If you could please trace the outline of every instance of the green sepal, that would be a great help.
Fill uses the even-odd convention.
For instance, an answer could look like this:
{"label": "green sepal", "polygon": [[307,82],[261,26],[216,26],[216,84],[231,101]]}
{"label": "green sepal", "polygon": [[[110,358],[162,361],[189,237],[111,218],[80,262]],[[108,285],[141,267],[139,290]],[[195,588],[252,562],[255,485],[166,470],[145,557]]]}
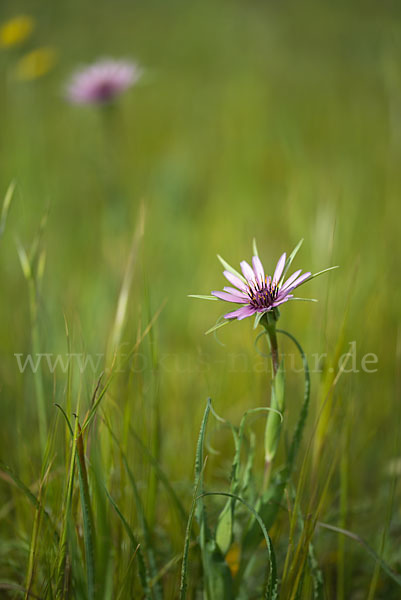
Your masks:
{"label": "green sepal", "polygon": [[245,284],[247,284],[245,277],[232,267],[219,255],[217,255],[217,257],[225,269],[231,273],[236,276]]}
{"label": "green sepal", "polygon": [[303,241],[303,237],[298,243],[291,253],[286,262],[283,271],[280,281],[280,286],[281,286],[290,267],[304,240]]}
{"label": "green sepal", "polygon": [[201,299],[206,300],[210,300],[217,301],[218,299],[217,297],[210,295],[203,295],[191,294],[187,297]]}

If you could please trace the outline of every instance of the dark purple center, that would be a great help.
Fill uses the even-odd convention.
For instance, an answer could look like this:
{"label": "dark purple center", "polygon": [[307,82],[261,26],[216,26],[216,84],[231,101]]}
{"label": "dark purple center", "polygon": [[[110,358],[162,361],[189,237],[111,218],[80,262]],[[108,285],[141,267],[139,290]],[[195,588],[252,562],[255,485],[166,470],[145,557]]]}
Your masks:
{"label": "dark purple center", "polygon": [[103,82],[98,84],[96,88],[96,99],[99,101],[104,102],[110,100],[113,96],[115,92],[115,85],[111,82],[105,81]]}
{"label": "dark purple center", "polygon": [[277,285],[273,285],[269,282],[263,282],[263,284],[256,283],[248,288],[248,295],[250,299],[250,304],[253,308],[257,309],[266,308],[270,308],[276,299],[278,294],[278,289]]}

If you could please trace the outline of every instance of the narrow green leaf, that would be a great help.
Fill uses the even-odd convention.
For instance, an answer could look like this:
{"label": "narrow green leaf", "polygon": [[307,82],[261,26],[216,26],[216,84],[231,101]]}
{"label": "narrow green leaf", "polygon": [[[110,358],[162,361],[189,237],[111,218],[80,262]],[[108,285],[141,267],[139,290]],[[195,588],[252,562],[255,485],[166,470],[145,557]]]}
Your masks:
{"label": "narrow green leaf", "polygon": [[[205,464],[203,459],[204,455],[204,442],[209,413],[211,410],[211,399],[208,400],[202,423],[197,444],[195,464],[195,481],[193,501],[195,505],[194,514],[198,522],[200,530],[199,539],[204,577],[204,586],[207,600],[229,600],[233,597],[232,582],[232,577],[228,566],[221,551],[211,533],[208,527],[205,508],[203,500],[198,497],[198,493],[203,494],[203,473]],[[186,546],[190,543],[187,537]]]}
{"label": "narrow green leaf", "polygon": [[211,402],[209,397],[202,421],[197,443],[195,461],[195,479],[192,503],[187,524],[185,539],[181,572],[180,595],[180,600],[185,600],[187,588],[187,580],[188,560],[190,540],[193,520],[197,513],[197,519],[201,527],[201,540],[200,538],[201,547],[204,543],[204,539],[202,539],[202,532],[204,532],[205,522],[203,504],[199,504],[199,509],[197,502],[198,492],[203,493],[203,473],[205,466],[203,463],[203,454],[204,440],[207,423],[210,410]]}
{"label": "narrow green leaf", "polygon": [[89,600],[94,600],[95,596],[95,548],[93,516],[90,498],[83,442],[81,429],[78,425],[79,431],[76,443],[77,447],[78,465],[79,484],[83,519],[83,523],[87,580],[87,588]]}
{"label": "narrow green leaf", "polygon": [[305,282],[309,281],[325,273],[335,269],[339,268],[339,265],[335,266],[333,266],[325,269],[316,273],[311,275]]}
{"label": "narrow green leaf", "polygon": [[[66,573],[66,569],[68,545],[67,541],[68,535],[68,528],[71,515],[71,509],[75,474],[76,454],[76,442],[79,432],[79,423],[78,418],[76,418],[68,472],[68,478],[64,496],[63,511],[63,517],[61,534],[57,560],[57,567],[55,580],[56,586],[56,600],[61,600],[67,597],[68,591],[68,587]],[[76,414],[79,414],[79,396],[76,408]]]}
{"label": "narrow green leaf", "polygon": [[[203,492],[203,457],[204,441],[206,429],[207,424],[210,411],[211,401],[210,397],[207,401],[206,407],[201,425],[200,432],[198,438],[196,450],[195,467],[195,485],[198,486],[201,493]],[[202,503],[199,504],[200,508],[197,512],[197,518],[200,524],[202,522],[204,516]]]}
{"label": "narrow green leaf", "polygon": [[41,510],[54,531],[57,535],[57,529],[55,525],[52,521],[49,513],[44,507],[38,499],[30,490],[21,480],[11,468],[4,464],[5,463],[0,462],[0,477],[2,470],[24,494],[29,501],[36,510]]}
{"label": "narrow green leaf", "polygon": [[251,429],[249,436],[249,444],[246,463],[245,465],[244,472],[241,485],[241,493],[243,497],[245,493],[247,498],[252,500],[252,505],[255,501],[253,486],[253,469],[255,456],[256,446],[256,437],[255,433]]}
{"label": "narrow green leaf", "polygon": [[129,304],[129,297],[137,261],[138,254],[145,228],[145,211],[143,202],[140,207],[138,218],[134,233],[132,238],[131,245],[122,283],[118,299],[116,311],[109,344],[109,351],[110,355],[114,354],[118,348],[124,328],[127,316],[127,308]]}
{"label": "narrow green leaf", "polygon": [[289,269],[295,257],[303,243],[304,239],[302,238],[298,243],[291,253],[289,257],[288,257],[284,267],[283,273],[280,282],[281,286]]}
{"label": "narrow green leaf", "polygon": [[72,438],[74,434],[74,433],[71,425],[67,415],[63,408],[57,403],[53,404],[60,410],[63,415],[69,430],[71,435]]}
{"label": "narrow green leaf", "polygon": [[217,255],[217,257],[225,269],[240,278],[240,279],[243,283],[247,284],[247,282],[244,276],[232,267],[219,255]]}
{"label": "narrow green leaf", "polygon": [[289,337],[296,346],[301,356],[303,364],[305,384],[304,385],[304,397],[303,402],[293,437],[288,454],[287,465],[289,473],[288,477],[290,476],[301,441],[307,418],[309,409],[310,397],[310,373],[307,358],[302,348],[297,339],[285,330],[277,330],[278,333],[281,333]]}
{"label": "narrow green leaf", "polygon": [[30,262],[28,258],[27,254],[24,248],[18,239],[16,240],[17,250],[18,254],[23,273],[26,279],[28,280],[32,278],[32,272]]}
{"label": "narrow green leaf", "polygon": [[332,531],[346,536],[360,544],[366,551],[380,566],[385,573],[395,582],[401,587],[401,576],[393,571],[387,564],[369,545],[364,539],[357,534],[341,528],[325,523],[318,521],[317,524],[318,526]]}
{"label": "narrow green leaf", "polygon": [[138,571],[141,582],[145,596],[147,599],[152,597],[149,585],[149,577],[147,571],[145,562],[141,548],[138,540],[132,530],[128,522],[111,496],[106,487],[105,488],[106,494],[116,513],[120,519],[135,551],[138,556]]}
{"label": "narrow green leaf", "polygon": [[230,323],[232,321],[228,319],[218,323],[214,326],[205,332],[205,335],[207,335]]}
{"label": "narrow green leaf", "polygon": [[210,295],[201,295],[191,294],[187,296],[191,298],[196,298],[200,299],[217,301],[218,299],[217,297]]}
{"label": "narrow green leaf", "polygon": [[[132,488],[136,506],[138,518],[142,531],[145,544],[145,549],[147,556],[150,569],[150,578],[157,578],[157,569],[156,562],[151,542],[151,536],[142,501],[138,491],[135,479],[129,466],[125,455],[120,448],[125,468],[128,474],[129,480]],[[155,598],[161,600],[162,596],[161,590],[158,584],[154,587]]]}
{"label": "narrow green leaf", "polygon": [[[104,422],[109,431],[112,438],[116,444],[120,452],[125,469],[128,475],[129,481],[132,489],[137,511],[138,518],[142,531],[143,538],[145,543],[145,550],[150,568],[150,575],[148,579],[148,586],[149,584],[150,578],[155,579],[157,576],[157,572],[156,562],[151,541],[151,535],[143,504],[138,489],[135,478],[132,471],[129,466],[127,458],[117,437],[113,432],[109,424],[104,419]],[[156,600],[161,598],[161,590],[157,584],[154,589]]]}
{"label": "narrow green leaf", "polygon": [[11,182],[7,190],[4,200],[0,218],[0,239],[4,233],[8,214],[12,198],[14,193],[15,187],[15,182]]}
{"label": "narrow green leaf", "polygon": [[44,499],[45,488],[47,479],[51,467],[50,463],[46,471],[41,478],[39,485],[38,498],[38,502],[33,521],[32,535],[31,537],[27,571],[26,576],[26,590],[27,588],[26,598],[29,598],[33,586],[37,564],[38,552],[38,548],[40,536],[41,511],[42,499]]}
{"label": "narrow green leaf", "polygon": [[233,503],[230,498],[225,505],[219,516],[217,525],[216,530],[215,538],[218,546],[223,555],[227,553],[231,545],[233,536]]}
{"label": "narrow green leaf", "polygon": [[200,479],[195,480],[195,484],[193,494],[192,502],[187,524],[185,537],[181,571],[180,590],[180,600],[185,600],[188,585],[187,581],[188,561],[190,542],[192,527],[196,509],[197,503],[196,501],[197,497],[198,490],[200,483]]}
{"label": "narrow green leaf", "polygon": [[257,247],[256,238],[253,238],[253,245],[252,243],[253,251],[253,255],[255,256],[259,256]]}
{"label": "narrow green leaf", "polygon": [[266,314],[265,312],[261,313],[259,313],[261,312],[257,313],[255,317],[253,329],[257,329],[258,326],[261,320],[264,316]]}
{"label": "narrow green leaf", "polygon": [[160,481],[164,486],[167,492],[171,498],[178,514],[182,522],[186,523],[188,518],[186,512],[182,503],[170,482],[166,474],[157,460],[149,450],[135,431],[130,425],[129,430],[131,434],[144,453],[155,470]]}

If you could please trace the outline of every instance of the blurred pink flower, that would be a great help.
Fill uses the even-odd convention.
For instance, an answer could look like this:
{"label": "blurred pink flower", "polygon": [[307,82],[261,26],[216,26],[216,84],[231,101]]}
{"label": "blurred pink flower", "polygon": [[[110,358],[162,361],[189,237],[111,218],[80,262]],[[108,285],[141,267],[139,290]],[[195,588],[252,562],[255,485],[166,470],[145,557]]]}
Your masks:
{"label": "blurred pink flower", "polygon": [[143,71],[136,63],[120,60],[104,59],[84,68],[73,75],[67,87],[66,96],[70,102],[78,104],[105,104],[112,101],[127,89],[135,84],[140,78]]}

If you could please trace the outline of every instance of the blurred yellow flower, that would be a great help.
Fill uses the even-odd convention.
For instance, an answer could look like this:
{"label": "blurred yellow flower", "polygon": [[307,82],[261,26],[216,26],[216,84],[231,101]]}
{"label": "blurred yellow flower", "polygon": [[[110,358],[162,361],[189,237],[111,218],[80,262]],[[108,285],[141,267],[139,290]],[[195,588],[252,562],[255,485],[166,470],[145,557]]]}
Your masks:
{"label": "blurred yellow flower", "polygon": [[33,17],[21,15],[6,22],[0,27],[0,47],[10,47],[18,45],[24,42],[30,35],[34,27],[35,23]]}
{"label": "blurred yellow flower", "polygon": [[32,51],[25,55],[18,61],[16,69],[16,75],[19,80],[34,80],[44,75],[50,71],[56,62],[56,53],[54,49],[50,47],[44,47]]}
{"label": "blurred yellow flower", "polygon": [[233,577],[237,574],[239,568],[240,554],[240,548],[238,543],[234,542],[231,546],[225,558],[226,562],[228,565],[230,570]]}

